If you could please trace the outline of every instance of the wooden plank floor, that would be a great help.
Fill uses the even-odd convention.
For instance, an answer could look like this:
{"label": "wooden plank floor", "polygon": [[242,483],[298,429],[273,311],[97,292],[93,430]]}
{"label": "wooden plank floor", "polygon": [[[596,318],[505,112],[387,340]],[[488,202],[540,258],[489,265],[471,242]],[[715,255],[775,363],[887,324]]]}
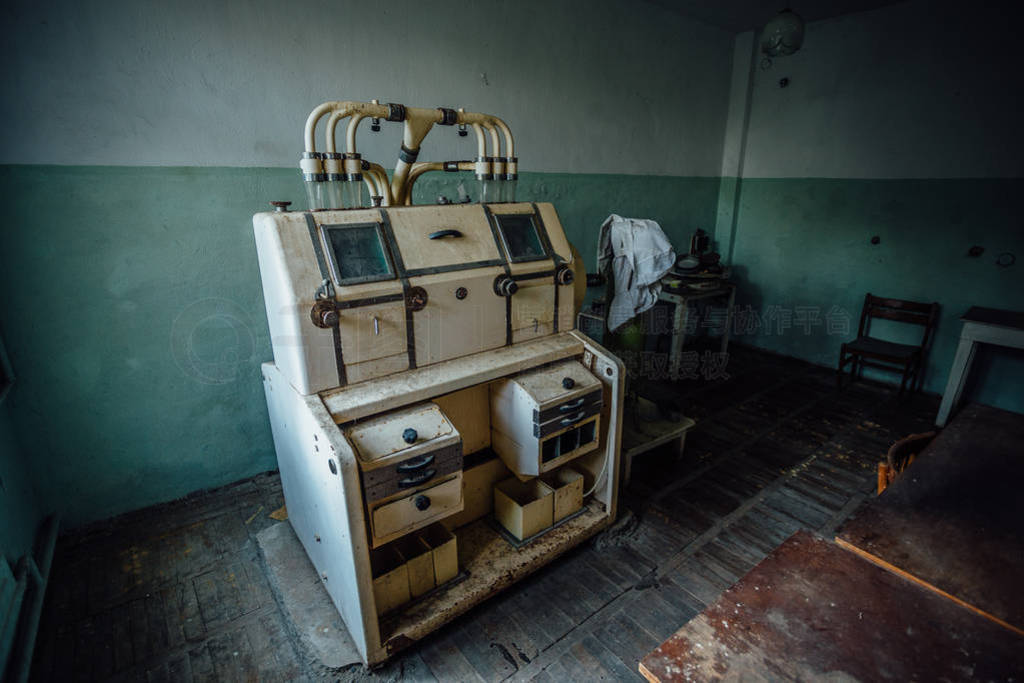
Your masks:
{"label": "wooden plank floor", "polygon": [[648,385],[644,390],[698,420],[680,460],[669,446],[638,457],[620,509],[633,513],[618,525],[418,643],[377,671],[322,671],[300,650],[271,591],[254,536],[272,520],[266,515],[283,504],[279,479],[273,473],[73,531],[59,539],[32,675],[34,680],[439,680],[641,680],[636,666],[641,658],[717,597],[796,530],[806,529],[829,535],[875,487],[875,465],[895,438],[932,427],[939,398],[916,396],[899,403],[890,388],[861,382],[836,393],[833,372],[797,361],[736,347],[728,367],[730,378],[709,383]]}

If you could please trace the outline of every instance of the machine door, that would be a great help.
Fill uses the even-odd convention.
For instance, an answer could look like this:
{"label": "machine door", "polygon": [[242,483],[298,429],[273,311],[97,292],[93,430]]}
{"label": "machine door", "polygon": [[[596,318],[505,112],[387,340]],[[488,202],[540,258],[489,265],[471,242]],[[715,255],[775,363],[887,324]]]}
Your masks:
{"label": "machine door", "polygon": [[447,270],[455,270],[497,265],[503,262],[484,210],[480,204],[468,204],[390,208],[386,210],[391,222],[396,242],[408,276],[412,276]]}

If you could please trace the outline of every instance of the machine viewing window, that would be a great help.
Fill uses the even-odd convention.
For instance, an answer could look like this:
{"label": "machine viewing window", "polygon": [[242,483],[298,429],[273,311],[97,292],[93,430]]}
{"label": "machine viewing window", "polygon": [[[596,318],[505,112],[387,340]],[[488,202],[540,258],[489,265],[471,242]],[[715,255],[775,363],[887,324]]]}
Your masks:
{"label": "machine viewing window", "polygon": [[543,259],[546,255],[536,226],[532,215],[526,214],[505,214],[495,216],[505,246],[511,262],[529,261]]}
{"label": "machine viewing window", "polygon": [[385,247],[380,226],[376,223],[347,225],[327,225],[323,226],[330,253],[335,279],[338,284],[348,284],[389,279],[394,278],[394,271],[387,251]]}

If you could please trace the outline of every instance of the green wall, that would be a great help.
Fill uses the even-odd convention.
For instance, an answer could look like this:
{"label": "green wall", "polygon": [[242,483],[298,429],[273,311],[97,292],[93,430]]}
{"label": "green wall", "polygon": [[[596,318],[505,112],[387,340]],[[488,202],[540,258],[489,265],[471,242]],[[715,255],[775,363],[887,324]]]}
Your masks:
{"label": "green wall", "polygon": [[[272,358],[251,226],[251,214],[266,209],[268,200],[291,199],[300,208],[304,194],[296,170],[261,168],[14,166],[0,167],[0,193],[11,199],[0,243],[0,318],[18,381],[7,402],[21,443],[32,442],[31,474],[42,495],[40,508],[61,512],[68,527],[178,497],[196,490],[225,484],[276,467],[258,364]],[[713,226],[718,183],[715,178],[552,174],[522,174],[519,199],[555,202],[570,237],[592,265],[598,227],[609,212],[656,218],[677,243],[697,227]],[[417,185],[418,196],[456,195],[452,177],[426,177]]]}
{"label": "green wall", "polygon": [[0,403],[0,557],[11,561],[31,551],[36,530],[41,520],[40,510],[28,470],[25,452],[19,446],[9,411],[8,403]]}
{"label": "green wall", "polygon": [[[942,393],[960,334],[959,318],[972,304],[1024,310],[1024,261],[1003,269],[994,264],[999,253],[1008,252],[1024,259],[1024,232],[1020,227],[1020,197],[1024,195],[1024,179],[911,179],[907,180],[802,178],[740,180],[740,196],[732,263],[741,285],[737,302],[773,320],[772,328],[741,336],[746,341],[774,351],[835,367],[840,343],[854,336],[865,293],[941,303],[942,315],[926,368],[925,390]],[[967,397],[1012,410],[1024,412],[1024,354],[1008,349],[981,347],[972,376]],[[833,306],[850,313],[849,334],[828,334],[826,316]],[[816,308],[822,324],[795,325],[779,334],[778,324],[788,310],[795,316],[797,307],[803,307],[802,320],[810,320]],[[907,334],[919,335],[921,329],[893,324],[878,336],[910,340]],[[972,245],[984,246],[985,252],[978,259],[966,255]],[[881,239],[877,246],[870,243],[875,234]]]}

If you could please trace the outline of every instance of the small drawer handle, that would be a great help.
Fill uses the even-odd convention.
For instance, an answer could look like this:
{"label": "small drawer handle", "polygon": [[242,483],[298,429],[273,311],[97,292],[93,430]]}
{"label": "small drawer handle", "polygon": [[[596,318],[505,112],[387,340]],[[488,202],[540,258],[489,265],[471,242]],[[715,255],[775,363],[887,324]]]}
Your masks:
{"label": "small drawer handle", "polygon": [[583,419],[586,415],[586,411],[581,411],[573,417],[564,418],[560,421],[563,426],[567,426],[578,422]]}
{"label": "small drawer handle", "polygon": [[585,397],[581,397],[573,402],[564,404],[559,407],[559,412],[567,412],[578,408],[582,406],[585,401]]}
{"label": "small drawer handle", "polygon": [[459,238],[463,236],[462,232],[456,229],[445,229],[436,231],[429,234],[428,238],[432,240],[449,237]]}
{"label": "small drawer handle", "polygon": [[411,472],[422,468],[429,465],[434,461],[435,457],[433,454],[429,454],[416,459],[411,459],[400,464],[396,467],[396,471],[399,473]]}
{"label": "small drawer handle", "polygon": [[429,497],[425,495],[417,495],[414,500],[414,504],[417,510],[424,511],[430,507],[431,501]]}
{"label": "small drawer handle", "polygon": [[429,469],[418,475],[405,478],[398,481],[398,488],[408,488],[420,485],[434,477],[436,473],[436,469]]}

